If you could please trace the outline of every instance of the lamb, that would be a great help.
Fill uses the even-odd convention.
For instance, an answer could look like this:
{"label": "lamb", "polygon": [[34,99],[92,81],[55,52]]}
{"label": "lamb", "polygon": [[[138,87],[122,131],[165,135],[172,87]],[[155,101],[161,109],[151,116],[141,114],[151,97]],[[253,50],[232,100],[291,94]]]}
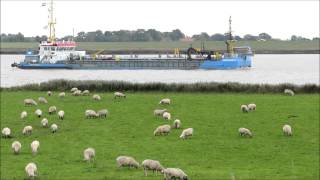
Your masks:
{"label": "lamb", "polygon": [[6,127],[2,129],[2,136],[5,138],[10,138],[11,136],[11,132],[10,128]]}
{"label": "lamb", "polygon": [[155,136],[162,135],[168,135],[171,129],[170,125],[162,125],[160,126],[159,126],[155,129],[154,134]]}
{"label": "lamb", "polygon": [[159,103],[160,104],[167,105],[171,104],[171,100],[168,98],[164,98],[166,99],[162,99]]}
{"label": "lamb", "polygon": [[12,147],[11,145],[14,154],[19,154],[21,150],[21,143],[19,141],[15,141],[12,143]]}
{"label": "lamb", "polygon": [[115,92],[114,95],[114,99],[119,98],[126,98],[126,95],[123,93],[119,92]]}
{"label": "lamb", "polygon": [[107,109],[102,109],[98,111],[97,114],[99,117],[105,117],[106,118],[109,113]]}
{"label": "lamb", "polygon": [[38,108],[35,112],[36,115],[39,119],[42,115],[42,111],[39,109]]}
{"label": "lamb", "polygon": [[64,119],[65,112],[62,110],[61,109],[58,113],[58,118],[62,120]]}
{"label": "lamb", "polygon": [[81,95],[81,91],[79,90],[77,90],[73,92],[72,95],[75,96],[80,96]]}
{"label": "lamb", "polygon": [[286,136],[292,136],[293,135],[291,126],[287,124],[286,123],[283,127],[283,134]]}
{"label": "lamb", "polygon": [[144,173],[146,177],[147,175],[147,170],[152,170],[154,174],[155,171],[156,172],[156,176],[158,171],[160,172],[164,169],[163,167],[160,163],[160,162],[156,160],[147,159],[143,161],[142,164],[143,169],[144,167]]}
{"label": "lamb", "polygon": [[290,89],[285,89],[284,92],[284,94],[288,95],[293,96],[295,95],[294,91]]}
{"label": "lamb", "polygon": [[43,97],[39,97],[38,99],[39,103],[47,104],[49,102]]}
{"label": "lamb", "polygon": [[98,94],[94,94],[92,97],[93,99],[97,101],[101,100],[101,98]]}
{"label": "lamb", "polygon": [[60,92],[59,95],[60,98],[64,98],[66,96],[65,92]]}
{"label": "lamb", "polygon": [[166,110],[168,109],[155,109],[154,111],[154,115],[157,116],[163,116],[163,113],[168,111]]}
{"label": "lamb", "polygon": [[52,124],[51,127],[51,132],[53,133],[57,132],[58,128],[59,127],[55,124]]}
{"label": "lamb", "polygon": [[83,96],[88,96],[90,93],[90,91],[88,90],[84,90],[82,93]]}
{"label": "lamb", "polygon": [[256,109],[256,104],[250,103],[252,104],[248,104],[247,106],[249,111],[255,111]]}
{"label": "lamb", "polygon": [[173,128],[178,129],[181,127],[181,121],[178,119],[176,119],[173,124]]}
{"label": "lamb", "polygon": [[118,158],[116,159],[118,167],[123,167],[128,166],[129,168],[132,167],[138,168],[139,167],[139,163],[132,157],[128,156],[118,156],[120,157],[116,157]]}
{"label": "lamb", "polygon": [[56,106],[50,106],[48,110],[49,114],[51,114],[56,113],[57,109]]}
{"label": "lamb", "polygon": [[52,96],[53,93],[50,91],[48,91],[47,94],[48,96]]}
{"label": "lamb", "polygon": [[70,92],[73,93],[79,89],[75,87],[71,89]]}
{"label": "lamb", "polygon": [[31,145],[31,148],[33,155],[36,155],[38,151],[38,149],[40,146],[40,142],[36,140],[35,140],[31,143],[30,147]]}
{"label": "lamb", "polygon": [[241,108],[242,112],[247,112],[245,113],[249,112],[249,109],[247,105],[241,105]]}
{"label": "lamb", "polygon": [[30,164],[29,162],[25,168],[25,172],[27,173],[28,177],[32,178],[33,180],[37,173],[37,168],[36,164],[31,162]]}
{"label": "lamb", "polygon": [[20,119],[25,119],[27,116],[27,112],[25,111],[23,111],[20,116],[22,118]]}
{"label": "lamb", "polygon": [[33,106],[33,105],[37,106],[36,100],[35,102],[33,99],[25,99],[24,101],[24,105],[27,106]]}
{"label": "lamb", "polygon": [[85,113],[85,117],[88,118],[96,118],[100,116],[93,110],[86,110]]}
{"label": "lamb", "polygon": [[48,119],[47,118],[43,118],[41,121],[41,126],[44,127],[48,127]]}
{"label": "lamb", "polygon": [[188,177],[181,169],[177,168],[167,168],[163,170],[162,171],[163,175],[164,173],[164,180],[169,180],[179,178],[177,179],[184,180],[188,180]]}
{"label": "lamb", "polygon": [[25,135],[31,135],[32,131],[32,126],[25,126],[22,132],[24,136]]}
{"label": "lamb", "polygon": [[239,130],[238,131],[240,136],[247,136],[252,137],[253,136],[250,130],[246,128],[239,128]]}
{"label": "lamb", "polygon": [[165,120],[171,120],[171,114],[168,112],[164,112],[163,115],[162,115]]}
{"label": "lamb", "polygon": [[180,138],[185,139],[186,139],[191,136],[193,136],[193,130],[194,132],[193,128],[186,128],[188,129],[184,129],[181,134],[180,137]]}
{"label": "lamb", "polygon": [[95,155],[95,150],[92,148],[89,148],[85,149],[83,153],[84,157],[85,162],[86,161],[90,161],[89,162],[94,159]]}

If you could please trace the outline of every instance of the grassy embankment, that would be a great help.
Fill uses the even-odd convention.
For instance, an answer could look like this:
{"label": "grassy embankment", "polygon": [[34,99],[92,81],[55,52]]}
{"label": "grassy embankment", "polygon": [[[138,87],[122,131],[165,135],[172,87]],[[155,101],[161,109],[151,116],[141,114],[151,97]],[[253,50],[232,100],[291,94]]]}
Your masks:
{"label": "grassy embankment", "polygon": [[[162,175],[157,177],[151,174],[144,178],[142,169],[120,169],[116,167],[115,158],[120,155],[129,155],[134,157],[140,162],[146,158],[158,159],[165,167],[179,167],[185,171],[191,179],[201,180],[210,179],[230,179],[233,175],[237,179],[319,179],[319,94],[301,94],[291,97],[280,94],[184,93],[166,93],[160,92],[146,93],[127,93],[127,99],[115,102],[111,93],[100,93],[103,99],[99,102],[92,101],[91,96],[73,97],[68,93],[65,99],[59,99],[56,91],[52,97],[47,97],[44,91],[1,91],[1,129],[7,126],[11,128],[14,138],[10,139],[1,139],[1,179],[23,179],[25,175],[24,168],[27,163],[34,162],[38,165],[39,179],[162,179]],[[174,118],[179,118],[182,122],[183,128],[192,127],[196,130],[193,138],[185,141],[178,139],[182,130],[174,130],[166,137],[153,137],[153,131],[158,125],[172,123],[153,116],[153,110],[162,106],[158,105],[159,100],[165,97],[170,97],[173,103],[166,108],[171,112]],[[35,117],[34,112],[36,108],[42,109],[50,124],[55,123],[59,126],[58,134],[51,134],[49,130],[40,127],[40,119]],[[84,119],[84,113],[86,109],[100,109],[107,108],[110,112],[110,116],[106,119]],[[32,107],[24,107],[22,101],[26,98],[37,98],[44,95],[48,99],[49,104]],[[96,157],[95,162],[90,164],[83,162],[83,150],[88,147],[96,148]],[[57,115],[48,115],[47,110],[50,105],[55,105],[66,112],[65,121],[58,120]],[[257,111],[246,114],[240,112],[240,104],[252,102],[257,103]],[[239,127],[251,128],[254,138],[239,138],[237,131]],[[19,140],[22,144],[22,151],[20,155],[13,155],[10,148],[13,140]],[[38,155],[32,156],[29,143],[36,139],[40,141],[40,151]],[[283,137],[282,132],[282,126],[286,123],[292,125],[294,132],[293,137]],[[23,136],[21,132],[24,125],[32,125],[34,129],[32,136]],[[20,114],[24,109],[29,113],[26,120],[20,120]],[[292,114],[296,116],[289,118]]]}

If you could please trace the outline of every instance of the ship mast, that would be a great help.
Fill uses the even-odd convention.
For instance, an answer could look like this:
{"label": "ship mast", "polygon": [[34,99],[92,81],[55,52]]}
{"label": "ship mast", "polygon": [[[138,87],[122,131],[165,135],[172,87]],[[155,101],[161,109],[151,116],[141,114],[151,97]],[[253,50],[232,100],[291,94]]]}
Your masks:
{"label": "ship mast", "polygon": [[54,6],[53,1],[54,0],[51,0],[50,3],[50,5],[48,9],[49,13],[49,22],[48,22],[50,34],[49,33],[48,41],[54,43],[56,38],[55,35],[55,28],[56,20],[54,18],[53,13],[54,9],[53,4]]}
{"label": "ship mast", "polygon": [[226,43],[227,47],[227,52],[230,56],[231,55],[235,52],[233,50],[234,46],[235,40],[234,41],[232,35],[231,22],[232,24],[231,15],[229,18],[229,32],[227,34],[227,39],[225,43]]}

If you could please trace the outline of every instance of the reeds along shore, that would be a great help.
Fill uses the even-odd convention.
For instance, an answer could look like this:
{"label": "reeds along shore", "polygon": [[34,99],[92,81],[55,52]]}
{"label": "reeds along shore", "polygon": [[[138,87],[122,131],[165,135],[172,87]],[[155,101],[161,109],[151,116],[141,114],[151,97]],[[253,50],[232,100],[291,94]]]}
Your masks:
{"label": "reeds along shore", "polygon": [[10,87],[1,87],[1,91],[5,90],[10,91],[26,90],[33,91],[65,91],[71,89],[72,87],[76,87],[80,89],[87,89],[91,91],[103,92],[122,91],[150,91],[173,92],[206,92],[229,93],[281,93],[287,88],[292,90],[297,93],[319,93],[320,89],[319,85],[313,84],[298,85],[290,84],[278,84],[274,85],[268,84],[244,84],[232,82],[224,83],[211,82],[205,83],[206,82],[194,83],[157,83],[159,82],[151,83],[134,83],[123,81],[114,81],[92,80],[79,81],[75,80],[50,80],[52,81],[45,82],[38,84],[29,84],[20,86]]}

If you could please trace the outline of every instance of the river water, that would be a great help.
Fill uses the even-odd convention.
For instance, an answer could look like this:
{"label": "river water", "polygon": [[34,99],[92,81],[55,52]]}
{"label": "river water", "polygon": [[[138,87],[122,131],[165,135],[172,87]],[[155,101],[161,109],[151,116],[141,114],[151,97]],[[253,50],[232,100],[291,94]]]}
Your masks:
{"label": "river water", "polygon": [[298,85],[310,83],[319,85],[319,54],[269,55],[255,55],[252,64],[252,68],[248,69],[226,70],[23,70],[11,67],[11,63],[23,61],[24,55],[0,55],[1,61],[1,87],[7,87],[27,84],[30,83],[38,83],[55,79],[82,80],[118,80],[141,83],[148,82],[181,83],[206,82],[231,82],[263,84],[272,84],[287,83],[298,84]]}

